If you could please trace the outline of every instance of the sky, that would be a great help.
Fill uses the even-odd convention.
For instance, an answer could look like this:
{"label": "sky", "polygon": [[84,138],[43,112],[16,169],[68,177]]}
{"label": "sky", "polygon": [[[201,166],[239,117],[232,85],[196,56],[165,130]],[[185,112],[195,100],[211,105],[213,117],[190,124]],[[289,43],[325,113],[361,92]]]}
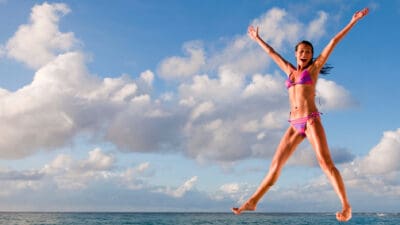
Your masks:
{"label": "sky", "polygon": [[[288,125],[289,106],[284,74],[246,33],[249,25],[259,26],[261,37],[285,58],[295,64],[294,45],[303,39],[311,40],[317,55],[335,34],[349,22],[354,12],[366,7],[370,8],[370,14],[359,21],[335,49],[327,62],[334,67],[329,75],[319,76],[316,98],[328,139],[331,154],[344,179],[350,201],[355,212],[400,212],[400,124],[398,120],[400,89],[400,75],[396,68],[400,43],[400,32],[393,24],[400,19],[400,1],[356,1],[334,0],[281,1],[173,0],[160,1],[150,0],[87,1],[73,0],[60,1],[0,0],[0,211],[177,211],[226,212],[244,202],[255,190],[267,172],[276,147]],[[332,187],[319,167],[310,144],[305,140],[298,148],[285,167],[280,178],[258,205],[258,212],[333,212],[340,209],[340,203]]]}

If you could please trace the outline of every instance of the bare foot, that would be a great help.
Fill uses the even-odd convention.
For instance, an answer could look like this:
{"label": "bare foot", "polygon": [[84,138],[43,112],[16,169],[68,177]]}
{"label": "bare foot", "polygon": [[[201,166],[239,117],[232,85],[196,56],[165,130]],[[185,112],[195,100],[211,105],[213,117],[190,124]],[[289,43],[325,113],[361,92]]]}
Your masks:
{"label": "bare foot", "polygon": [[252,201],[248,201],[241,206],[242,207],[237,208],[233,208],[231,209],[233,213],[237,215],[241,214],[241,212],[246,211],[252,211],[256,210],[256,204],[251,202]]}
{"label": "bare foot", "polygon": [[343,208],[342,212],[337,212],[336,215],[337,220],[342,222],[346,222],[350,220],[352,216],[352,210],[350,206],[346,206],[348,207],[343,207]]}

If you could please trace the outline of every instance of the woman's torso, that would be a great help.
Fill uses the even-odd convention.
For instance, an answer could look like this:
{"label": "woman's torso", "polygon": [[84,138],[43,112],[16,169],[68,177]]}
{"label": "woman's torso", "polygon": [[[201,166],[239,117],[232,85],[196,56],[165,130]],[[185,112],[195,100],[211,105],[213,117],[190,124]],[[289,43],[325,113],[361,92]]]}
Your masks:
{"label": "woman's torso", "polygon": [[315,97],[316,83],[318,76],[312,68],[308,68],[300,71],[294,69],[288,77],[286,84],[288,89],[290,106],[290,118],[293,119],[305,117],[309,115],[313,112],[317,112],[318,110],[315,103]]}

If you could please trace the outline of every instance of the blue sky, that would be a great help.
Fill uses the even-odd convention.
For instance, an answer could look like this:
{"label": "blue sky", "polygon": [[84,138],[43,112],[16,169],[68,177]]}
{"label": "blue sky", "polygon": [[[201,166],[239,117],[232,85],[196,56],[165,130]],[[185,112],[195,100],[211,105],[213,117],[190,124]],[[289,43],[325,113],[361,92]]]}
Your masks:
{"label": "blue sky", "polygon": [[[370,7],[370,14],[356,25],[337,47],[328,61],[334,68],[329,75],[320,77],[317,88],[317,99],[333,157],[344,178],[354,211],[399,211],[400,189],[400,127],[398,122],[400,73],[395,69],[400,47],[400,33],[393,24],[400,18],[400,1],[298,1],[114,1],[81,1],[75,0],[54,2],[2,0],[0,4],[0,121],[0,210],[99,211],[226,211],[244,201],[256,188],[267,171],[276,146],[287,126],[288,106],[283,74],[266,55],[246,34],[248,24],[260,26],[260,35],[286,58],[294,63],[293,45],[304,38],[313,41],[316,53],[348,22],[354,12],[365,7]],[[278,182],[258,206],[260,212],[334,211],[340,208],[339,200],[317,164],[311,147],[306,140],[298,149],[286,166]]]}

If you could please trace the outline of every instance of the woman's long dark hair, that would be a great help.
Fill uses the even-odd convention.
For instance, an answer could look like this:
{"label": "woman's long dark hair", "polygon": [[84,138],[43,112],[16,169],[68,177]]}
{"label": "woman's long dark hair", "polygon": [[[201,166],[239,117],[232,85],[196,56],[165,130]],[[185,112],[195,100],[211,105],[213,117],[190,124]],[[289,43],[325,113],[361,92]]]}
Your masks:
{"label": "woman's long dark hair", "polygon": [[[329,74],[330,70],[334,67],[326,63],[322,68],[320,71],[320,74],[325,74],[323,75]],[[300,44],[304,44],[310,46],[312,51],[312,56],[314,53],[314,49],[312,43],[306,40],[302,40],[304,41],[300,41],[295,47],[295,51],[297,51],[298,47]],[[310,66],[313,62],[314,62],[315,58],[313,58],[306,67]]]}

